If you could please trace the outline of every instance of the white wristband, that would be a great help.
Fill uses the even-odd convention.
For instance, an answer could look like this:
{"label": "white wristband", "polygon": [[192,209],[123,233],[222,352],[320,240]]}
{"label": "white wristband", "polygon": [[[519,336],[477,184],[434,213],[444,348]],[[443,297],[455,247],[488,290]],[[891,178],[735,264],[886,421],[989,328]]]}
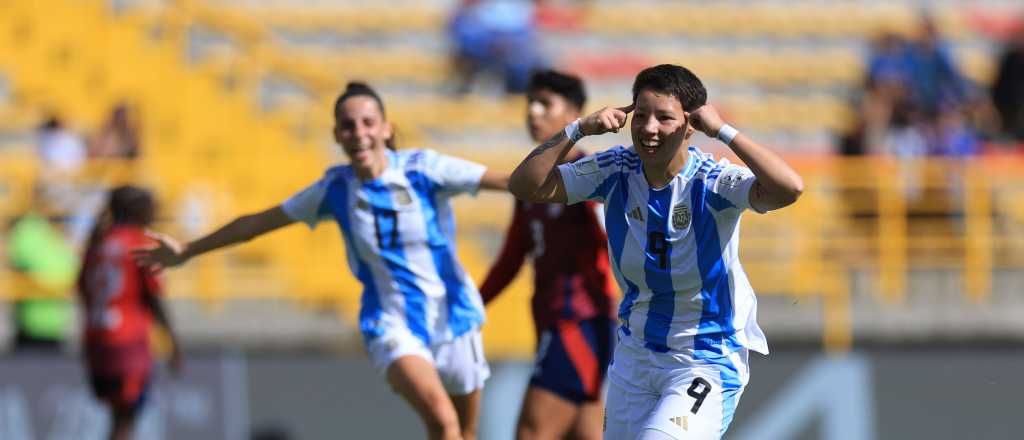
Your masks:
{"label": "white wristband", "polygon": [[724,124],[719,130],[716,136],[720,141],[727,145],[730,145],[734,138],[738,135],[739,131],[730,125]]}
{"label": "white wristband", "polygon": [[577,119],[565,127],[564,131],[567,138],[573,143],[577,142],[584,137],[584,136],[580,129],[580,119]]}

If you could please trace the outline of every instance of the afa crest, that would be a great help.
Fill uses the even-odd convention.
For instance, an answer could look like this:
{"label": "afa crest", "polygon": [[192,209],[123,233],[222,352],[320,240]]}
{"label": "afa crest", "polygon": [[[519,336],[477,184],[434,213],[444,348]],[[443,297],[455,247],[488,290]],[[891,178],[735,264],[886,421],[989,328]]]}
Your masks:
{"label": "afa crest", "polygon": [[688,228],[691,222],[691,213],[687,205],[681,203],[672,208],[672,224],[675,229],[684,229]]}

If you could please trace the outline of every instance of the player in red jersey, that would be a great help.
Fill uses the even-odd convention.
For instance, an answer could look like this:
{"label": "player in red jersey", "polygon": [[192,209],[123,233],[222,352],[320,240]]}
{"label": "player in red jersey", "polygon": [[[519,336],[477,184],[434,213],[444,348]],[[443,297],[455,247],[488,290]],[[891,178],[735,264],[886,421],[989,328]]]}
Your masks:
{"label": "player in red jersey", "polygon": [[[515,278],[527,254],[533,258],[535,271],[534,294],[531,302],[538,342],[535,368],[524,401],[517,427],[517,439],[601,439],[602,385],[613,348],[615,325],[615,294],[613,277],[609,267],[605,235],[597,206],[591,202],[568,206],[560,204],[538,204],[516,201],[512,220],[500,255],[480,289],[485,304],[493,299]],[[582,82],[577,77],[554,71],[542,71],[534,74],[529,81],[527,123],[531,138],[537,143],[549,138],[579,117],[586,99]],[[572,162],[585,154],[575,149],[565,157]]]}
{"label": "player in red jersey", "polygon": [[177,340],[166,314],[161,296],[161,284],[153,272],[136,264],[130,251],[152,245],[153,241],[146,234],[145,228],[154,219],[155,205],[150,193],[137,187],[123,186],[111,191],[107,210],[99,219],[87,246],[78,285],[81,302],[84,307],[83,327],[85,360],[92,388],[97,398],[111,407],[111,439],[127,439],[131,437],[137,415],[145,400],[150,383],[153,360],[149,343],[149,330],[154,319],[167,330],[172,346],[171,367],[177,373],[181,364]]}

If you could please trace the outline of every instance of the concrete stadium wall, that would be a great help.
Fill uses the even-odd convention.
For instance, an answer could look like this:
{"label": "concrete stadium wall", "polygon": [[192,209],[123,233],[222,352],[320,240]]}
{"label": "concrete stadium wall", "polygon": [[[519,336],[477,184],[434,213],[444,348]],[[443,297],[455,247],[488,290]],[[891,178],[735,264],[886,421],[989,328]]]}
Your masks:
{"label": "concrete stadium wall", "polygon": [[[1020,429],[1013,421],[1020,409],[1020,393],[1024,388],[1024,348],[992,347],[954,349],[873,349],[842,356],[825,356],[815,351],[780,350],[768,357],[757,355],[751,357],[751,378],[726,439],[872,440],[877,439],[1021,439]],[[244,439],[255,433],[286,432],[291,439],[362,438],[402,439],[424,437],[418,418],[389,388],[364,358],[306,354],[238,356],[211,354],[189,357],[184,377],[172,381],[162,371],[142,427],[147,439],[179,438]],[[0,359],[0,439],[101,439],[105,428],[102,409],[90,400],[77,359],[64,356],[8,356]],[[522,362],[493,362],[493,375],[485,390],[480,439],[501,440],[511,438],[530,364]]]}

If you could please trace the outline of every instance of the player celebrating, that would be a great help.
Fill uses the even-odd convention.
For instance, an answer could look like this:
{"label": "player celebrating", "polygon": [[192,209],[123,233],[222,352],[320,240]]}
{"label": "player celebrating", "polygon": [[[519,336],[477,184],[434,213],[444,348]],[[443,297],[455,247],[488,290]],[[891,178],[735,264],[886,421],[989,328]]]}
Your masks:
{"label": "player celebrating", "polygon": [[454,224],[449,198],[462,193],[474,193],[480,188],[506,190],[508,176],[495,173],[481,165],[426,150],[394,151],[392,127],[385,117],[384,106],[376,92],[363,83],[350,83],[336,102],[334,137],[351,161],[349,165],[331,167],[321,179],[277,206],[258,213],[239,217],[213,233],[181,247],[168,240],[155,249],[137,255],[144,263],[174,267],[193,257],[259,236],[301,220],[312,228],[322,219],[333,218],[340,226],[352,272],[364,286],[360,315],[360,328],[372,363],[423,419],[431,439],[475,439],[481,388],[490,371],[483,357],[479,327],[483,321],[483,306],[477,289],[455,257]]}
{"label": "player celebrating", "polygon": [[[612,350],[615,330],[612,277],[609,269],[604,230],[596,212],[597,204],[589,201],[578,205],[539,204],[516,201],[512,220],[500,255],[481,287],[481,294],[486,304],[493,299],[513,280],[528,253],[534,260],[534,293],[532,308],[538,344],[536,364],[518,421],[517,434],[518,439],[563,439],[570,433],[578,439],[598,439],[601,435],[602,385]],[[536,143],[547,139],[579,117],[586,99],[582,82],[576,77],[553,71],[540,71],[531,76],[527,91],[528,102],[527,123],[530,135]],[[577,149],[571,149],[564,159],[572,162],[584,155]]]}
{"label": "player celebrating", "polygon": [[[714,108],[706,104],[705,87],[691,71],[676,65],[661,65],[639,72],[633,86],[633,104],[622,108],[605,108],[571,124],[533,151],[514,171],[510,186],[516,197],[533,202],[577,203],[586,200],[604,201],[611,265],[625,294],[619,308],[620,336],[609,372],[610,382],[606,412],[606,439],[719,439],[727,429],[748,378],[747,350],[768,353],[766,340],[756,322],[756,299],[738,259],[739,216],[748,208],[762,213],[792,204],[804,190],[801,178],[780,157],[723,122]],[[631,147],[616,147],[572,164],[557,164],[582,137],[616,131],[626,125],[627,114],[632,111]],[[697,129],[724,142],[749,168],[714,160],[712,156],[684,144]]]}
{"label": "player celebrating", "polygon": [[110,406],[112,419],[110,439],[130,439],[137,415],[143,404],[151,381],[152,359],[149,343],[149,331],[152,318],[166,329],[171,341],[171,366],[177,372],[180,368],[179,346],[160,297],[162,286],[151,270],[137,265],[131,255],[133,250],[152,245],[152,240],[146,236],[145,229],[154,218],[154,201],[147,191],[131,186],[115,188],[110,194],[109,206],[98,222],[89,241],[79,279],[80,298],[85,310],[83,322],[85,360],[95,396]]}

